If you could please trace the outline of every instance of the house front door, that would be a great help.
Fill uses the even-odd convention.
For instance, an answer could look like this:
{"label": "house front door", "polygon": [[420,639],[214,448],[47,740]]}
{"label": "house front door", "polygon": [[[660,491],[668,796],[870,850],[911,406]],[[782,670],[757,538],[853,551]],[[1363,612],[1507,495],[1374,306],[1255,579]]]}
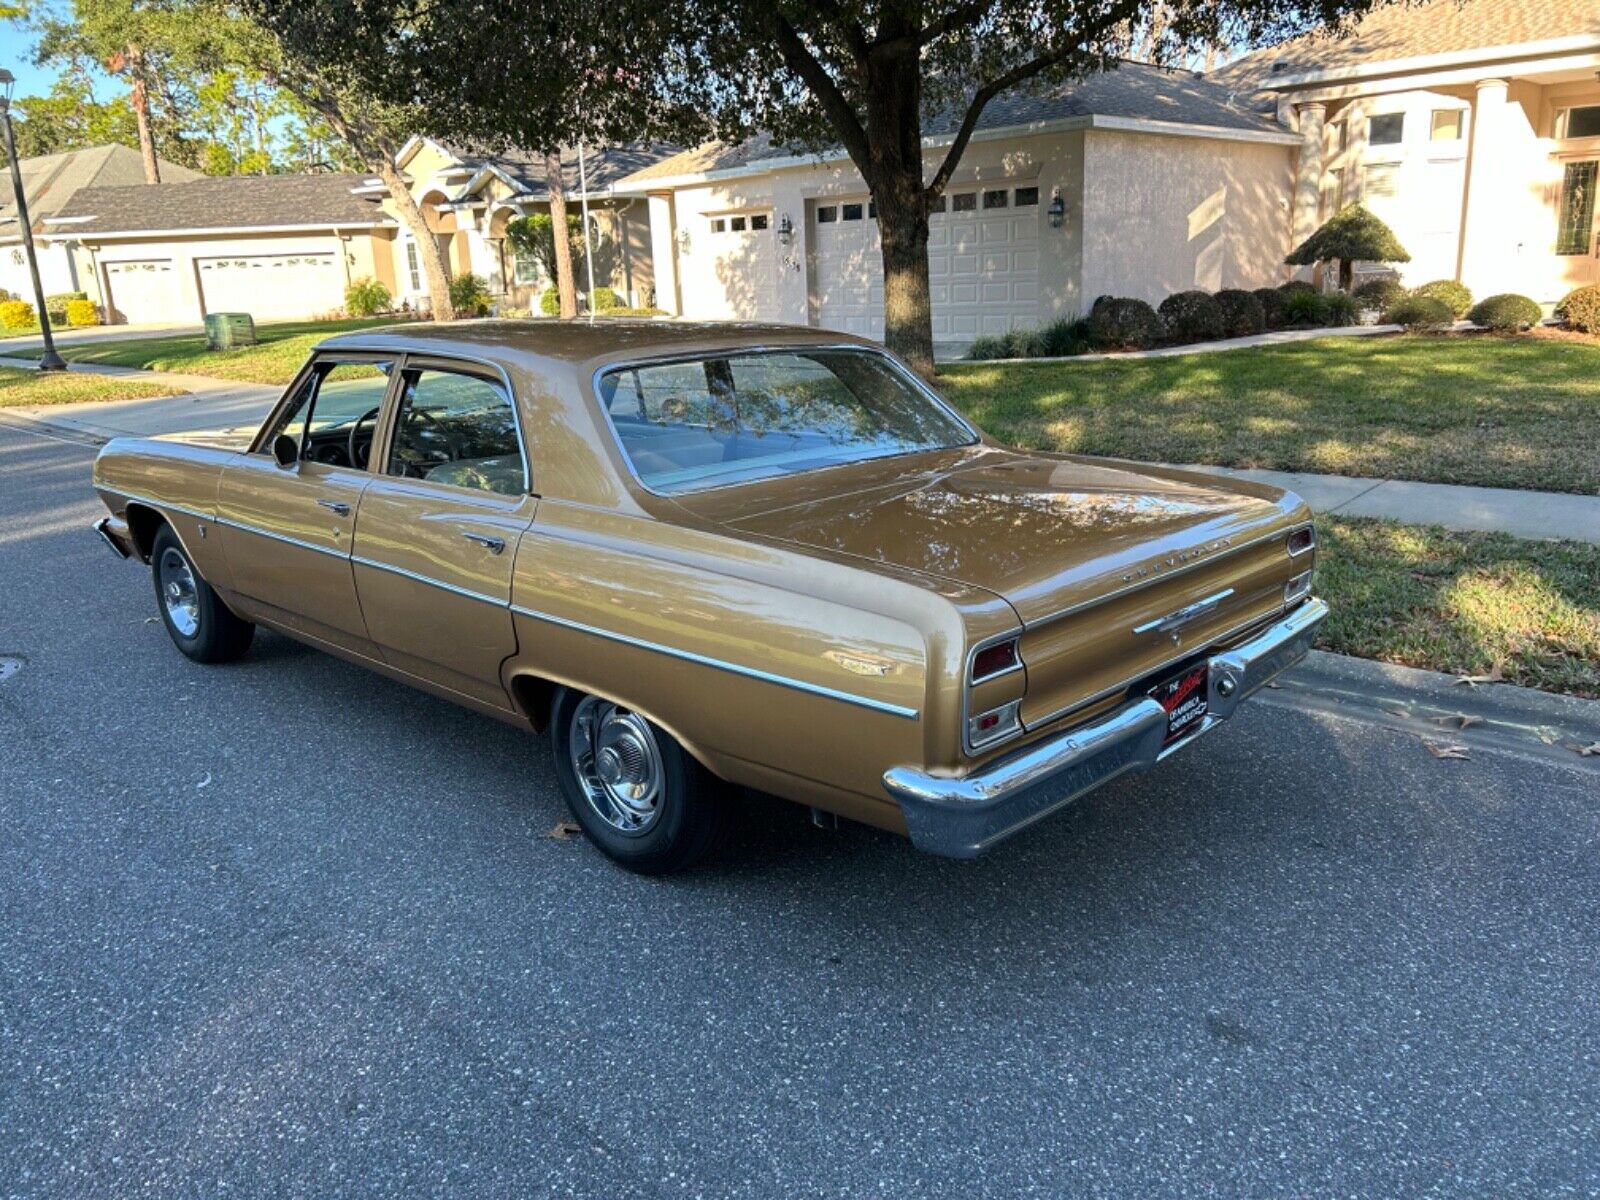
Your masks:
{"label": "house front door", "polygon": [[1558,227],[1556,252],[1562,263],[1565,282],[1572,288],[1600,283],[1600,213],[1597,209],[1597,186],[1600,182],[1600,159],[1568,160],[1564,165],[1558,212]]}

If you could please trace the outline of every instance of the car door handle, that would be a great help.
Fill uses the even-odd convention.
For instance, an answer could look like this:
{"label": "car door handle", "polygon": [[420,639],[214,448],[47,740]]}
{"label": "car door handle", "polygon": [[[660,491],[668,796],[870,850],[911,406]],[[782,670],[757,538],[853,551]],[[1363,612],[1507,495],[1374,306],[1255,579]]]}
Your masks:
{"label": "car door handle", "polygon": [[343,502],[324,499],[320,499],[316,502],[321,506],[331,511],[340,516],[348,516],[351,510],[349,504]]}
{"label": "car door handle", "polygon": [[502,538],[469,532],[462,534],[466,539],[484,547],[494,554],[501,554],[505,547],[505,542]]}

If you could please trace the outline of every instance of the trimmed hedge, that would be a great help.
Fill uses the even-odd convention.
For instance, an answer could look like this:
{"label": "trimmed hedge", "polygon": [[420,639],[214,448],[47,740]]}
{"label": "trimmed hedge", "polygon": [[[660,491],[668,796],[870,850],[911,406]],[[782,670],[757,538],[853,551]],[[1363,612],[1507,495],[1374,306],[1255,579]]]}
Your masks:
{"label": "trimmed hedge", "polygon": [[9,329],[24,329],[36,326],[38,322],[34,307],[25,300],[17,299],[0,300],[0,326]]}
{"label": "trimmed hedge", "polygon": [[1143,301],[1130,298],[1103,298],[1098,301],[1088,317],[1088,329],[1093,346],[1100,349],[1147,349],[1162,337],[1164,330],[1161,319],[1153,308]]}
{"label": "trimmed hedge", "polygon": [[1473,298],[1470,289],[1456,281],[1440,279],[1423,284],[1413,289],[1411,293],[1413,297],[1438,299],[1449,307],[1454,319],[1461,319],[1472,306]]}
{"label": "trimmed hedge", "polygon": [[1263,332],[1267,326],[1267,317],[1263,303],[1254,293],[1240,289],[1223,289],[1216,293],[1214,299],[1222,314],[1224,335],[1230,337],[1250,336]]}
{"label": "trimmed hedge", "polygon": [[1288,303],[1286,294],[1279,288],[1260,288],[1252,293],[1262,305],[1266,329],[1272,330],[1280,329],[1288,323]]}
{"label": "trimmed hedge", "polygon": [[1539,323],[1544,316],[1541,307],[1530,298],[1519,294],[1496,294],[1479,302],[1469,311],[1468,318],[1474,323],[1489,329],[1502,332],[1522,332]]}
{"label": "trimmed hedge", "polygon": [[65,324],[74,327],[83,327],[100,325],[100,316],[98,306],[86,298],[68,300],[65,310]]}
{"label": "trimmed hedge", "polygon": [[1600,285],[1589,285],[1575,290],[1567,295],[1556,308],[1556,315],[1566,327],[1576,331],[1600,335]]}
{"label": "trimmed hedge", "polygon": [[1377,309],[1381,314],[1387,313],[1392,306],[1409,295],[1408,290],[1397,280],[1390,278],[1382,278],[1368,281],[1355,288],[1352,294],[1362,306]]}
{"label": "trimmed hedge", "polygon": [[1413,332],[1436,330],[1450,327],[1456,318],[1448,303],[1436,296],[1413,294],[1393,306],[1387,315],[1390,322],[1400,325],[1408,331]]}
{"label": "trimmed hedge", "polygon": [[1297,294],[1316,294],[1317,290],[1312,283],[1302,280],[1291,280],[1279,286],[1278,290],[1287,298]]}
{"label": "trimmed hedge", "polygon": [[1202,290],[1187,290],[1169,296],[1161,302],[1158,312],[1168,334],[1174,341],[1191,342],[1215,340],[1226,336],[1223,310],[1214,297]]}

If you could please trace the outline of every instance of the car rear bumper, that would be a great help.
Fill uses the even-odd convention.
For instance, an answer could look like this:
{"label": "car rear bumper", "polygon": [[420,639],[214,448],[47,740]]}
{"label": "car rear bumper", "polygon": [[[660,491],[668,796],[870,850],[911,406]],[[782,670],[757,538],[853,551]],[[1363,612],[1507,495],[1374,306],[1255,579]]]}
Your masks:
{"label": "car rear bumper", "polygon": [[1167,712],[1152,698],[1135,699],[1088,723],[994,761],[964,777],[937,776],[914,768],[896,767],[885,773],[884,786],[901,807],[910,837],[918,849],[950,857],[971,858],[1114,777],[1150,767],[1231,715],[1240,702],[1309,652],[1329,606],[1312,597],[1277,622],[1239,646],[1215,653],[1208,660],[1208,713],[1190,734],[1166,746]]}
{"label": "car rear bumper", "polygon": [[134,543],[127,522],[112,516],[106,516],[95,522],[92,527],[110,549],[123,559],[131,557],[134,552]]}

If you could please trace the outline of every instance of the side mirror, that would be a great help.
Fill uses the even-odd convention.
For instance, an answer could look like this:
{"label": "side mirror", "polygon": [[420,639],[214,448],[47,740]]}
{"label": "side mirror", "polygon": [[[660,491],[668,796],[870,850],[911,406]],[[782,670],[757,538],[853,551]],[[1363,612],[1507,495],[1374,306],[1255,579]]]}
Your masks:
{"label": "side mirror", "polygon": [[285,434],[278,434],[272,442],[272,454],[277,464],[284,468],[291,468],[299,462],[299,444],[295,439]]}

